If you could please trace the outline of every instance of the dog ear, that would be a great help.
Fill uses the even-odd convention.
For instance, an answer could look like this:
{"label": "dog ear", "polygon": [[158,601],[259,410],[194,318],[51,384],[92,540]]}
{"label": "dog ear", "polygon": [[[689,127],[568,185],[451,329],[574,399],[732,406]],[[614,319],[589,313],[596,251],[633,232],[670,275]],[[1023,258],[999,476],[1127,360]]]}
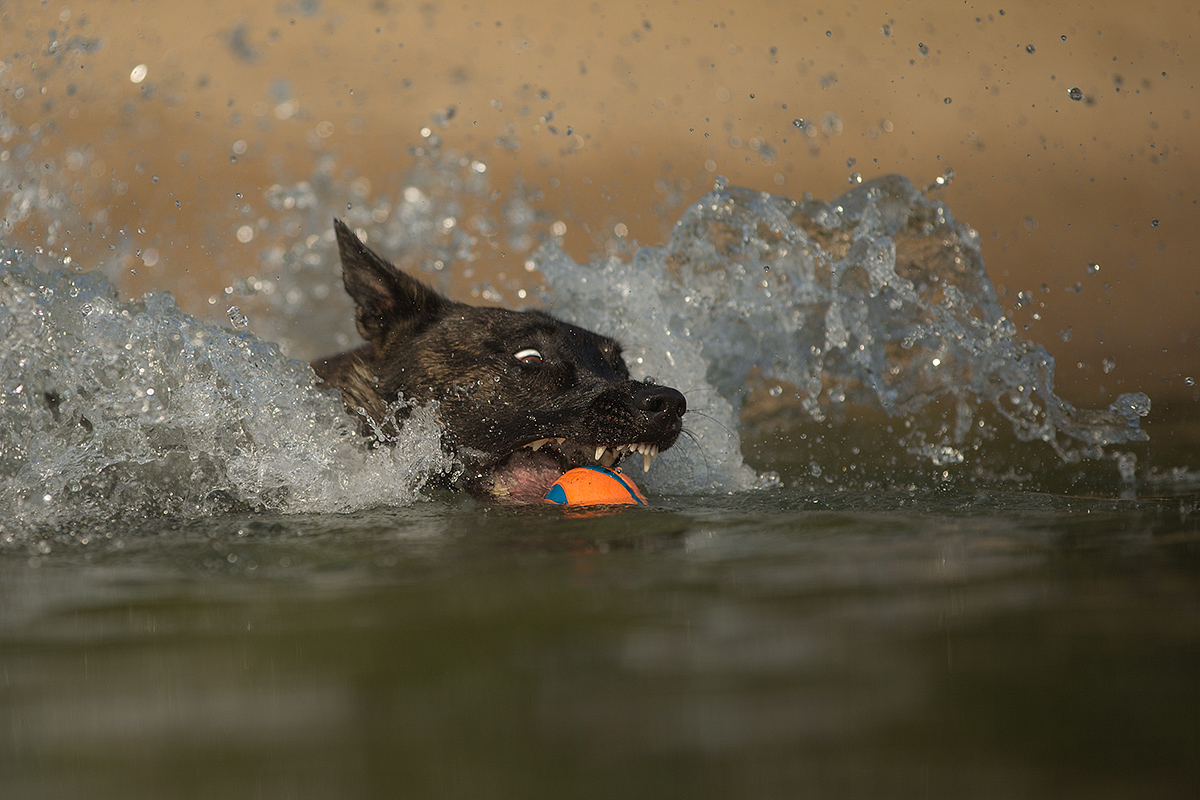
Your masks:
{"label": "dog ear", "polygon": [[366,246],[351,229],[336,217],[334,225],[343,272],[343,281],[347,291],[357,304],[357,328],[365,340],[372,342],[381,341],[389,329],[398,323],[436,314],[448,301],[445,297],[404,273]]}

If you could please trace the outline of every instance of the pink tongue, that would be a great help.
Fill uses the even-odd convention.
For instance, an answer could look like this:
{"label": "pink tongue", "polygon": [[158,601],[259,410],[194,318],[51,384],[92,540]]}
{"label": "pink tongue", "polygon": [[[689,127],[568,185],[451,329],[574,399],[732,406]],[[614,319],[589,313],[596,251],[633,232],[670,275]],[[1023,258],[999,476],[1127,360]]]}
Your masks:
{"label": "pink tongue", "polygon": [[540,502],[553,483],[563,474],[557,461],[550,456],[523,450],[515,453],[491,474],[492,494],[498,497],[505,497],[522,502]]}

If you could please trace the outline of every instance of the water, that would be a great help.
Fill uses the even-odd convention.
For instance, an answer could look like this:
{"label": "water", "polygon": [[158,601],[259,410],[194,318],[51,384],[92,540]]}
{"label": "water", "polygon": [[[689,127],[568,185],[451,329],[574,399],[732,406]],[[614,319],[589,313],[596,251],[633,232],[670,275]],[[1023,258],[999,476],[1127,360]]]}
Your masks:
{"label": "water", "polygon": [[[478,240],[461,223],[504,233],[545,281],[527,300],[624,341],[631,369],[686,391],[689,437],[659,459],[643,483],[653,508],[613,514],[489,506],[431,489],[431,477],[457,467],[440,445],[436,408],[417,409],[396,448],[367,449],[335,398],[318,390],[301,360],[350,344],[351,309],[336,285],[328,218],[354,183],[324,162],[307,181],[266,191],[273,213],[255,228],[268,278],[249,276],[211,300],[215,322],[185,315],[165,291],[125,301],[102,274],[47,252],[4,251],[0,273],[0,652],[2,793],[22,797],[295,797],[450,796],[833,796],[1194,795],[1200,735],[1200,568],[1194,440],[1146,441],[1147,396],[1123,393],[1104,409],[1078,409],[1055,394],[1053,358],[1019,334],[1000,308],[974,233],[943,204],[898,175],[865,182],[833,202],[768,195],[724,184],[685,209],[668,243],[580,265],[517,192],[504,208],[487,211],[486,165],[428,142],[399,197],[362,197],[343,213],[377,247],[436,284],[477,257]],[[24,201],[54,213],[53,197],[23,183]],[[482,299],[508,298],[514,286],[473,285]]]}
{"label": "water", "polygon": [[489,510],[455,497],[348,515],[229,514],[181,524],[147,523],[85,545],[59,546],[42,555],[8,553],[0,562],[4,794],[16,797],[392,797],[401,785],[407,795],[447,797],[830,797],[1193,796],[1197,782],[1200,553],[1194,502],[1091,500],[1023,493],[775,491],[659,501],[659,507],[599,517],[566,516],[555,509]]}
{"label": "water", "polygon": [[[673,494],[727,493],[767,487],[780,480],[768,462],[759,472],[744,464],[738,430],[745,415],[801,431],[864,409],[885,415],[890,453],[866,459],[852,425],[847,445],[811,453],[806,473],[815,478],[838,466],[885,470],[866,485],[909,485],[933,480],[991,483],[1030,474],[1024,464],[1046,453],[1062,463],[1117,461],[1111,485],[1136,486],[1136,453],[1117,446],[1146,440],[1140,421],[1151,409],[1142,393],[1121,394],[1104,410],[1079,410],[1054,394],[1053,359],[1043,347],[1021,340],[997,302],[974,232],[899,175],[864,183],[832,203],[761,194],[723,184],[685,211],[668,244],[580,266],[548,238],[528,261],[542,273],[558,314],[623,341],[632,371],[684,389],[689,398],[688,443],[667,452],[646,481],[649,491]],[[392,451],[367,451],[333,397],[314,389],[310,369],[284,355],[341,340],[312,320],[313,292],[327,299],[331,258],[324,244],[323,195],[339,194],[325,165],[309,183],[266,191],[293,243],[267,251],[280,273],[274,280],[246,279],[239,292],[287,297],[261,327],[281,333],[279,346],[250,333],[242,306],[228,305],[229,330],[184,315],[166,292],[124,302],[98,272],[78,274],[69,264],[12,250],[3,257],[3,432],[1,498],[11,539],[23,529],[161,514],[199,515],[240,507],[296,511],[350,510],[413,502],[431,476],[455,467],[439,447],[435,409],[426,409]],[[437,151],[433,142],[423,168],[396,201],[347,210],[371,240],[400,252],[402,263],[441,265],[469,257],[474,238],[455,235],[448,208],[489,193],[480,162]],[[526,239],[529,216],[518,202],[505,209],[514,239]],[[345,300],[338,305],[342,327],[353,317]]]}

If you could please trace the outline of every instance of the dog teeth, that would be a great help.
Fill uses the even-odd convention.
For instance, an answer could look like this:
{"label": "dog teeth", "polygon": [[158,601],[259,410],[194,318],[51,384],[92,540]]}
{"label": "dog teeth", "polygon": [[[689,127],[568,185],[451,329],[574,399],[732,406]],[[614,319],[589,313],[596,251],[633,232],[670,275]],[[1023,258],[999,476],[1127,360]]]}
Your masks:
{"label": "dog teeth", "polygon": [[527,446],[532,450],[536,452],[538,450],[543,446],[549,443],[552,440],[549,438],[544,438],[530,443]]}
{"label": "dog teeth", "polygon": [[644,473],[648,473],[653,459],[658,456],[659,450],[657,445],[644,444],[640,446],[643,459],[643,469]]}
{"label": "dog teeth", "polygon": [[[649,443],[627,443],[623,444],[596,445],[594,452],[594,461],[598,464],[605,467],[612,467],[627,454],[639,453],[642,457],[643,471],[648,472],[653,461],[659,454],[659,446]],[[531,442],[526,446],[535,451],[552,442],[561,445],[566,439],[554,437]]]}

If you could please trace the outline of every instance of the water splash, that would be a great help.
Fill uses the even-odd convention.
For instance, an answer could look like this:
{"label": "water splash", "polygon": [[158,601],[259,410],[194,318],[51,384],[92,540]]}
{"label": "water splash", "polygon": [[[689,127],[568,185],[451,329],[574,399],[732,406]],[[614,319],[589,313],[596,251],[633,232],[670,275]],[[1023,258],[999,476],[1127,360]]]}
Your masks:
{"label": "water splash", "polygon": [[[1102,448],[1146,439],[1139,422],[1150,410],[1145,394],[1123,394],[1105,410],[1079,410],[1054,394],[1054,361],[1044,348],[1018,338],[985,272],[978,235],[903,177],[890,176],[858,185],[837,201],[798,200],[728,186],[724,181],[683,214],[666,246],[641,248],[627,262],[613,257],[579,265],[561,250],[552,229],[525,265],[542,271],[553,313],[622,340],[634,376],[650,376],[684,390],[689,399],[688,436],[663,456],[643,484],[652,492],[728,492],[772,485],[773,474],[758,474],[744,463],[739,430],[762,400],[794,406],[807,421],[835,427],[848,407],[872,409],[907,426],[932,407],[949,407],[953,420],[937,429],[915,429],[892,445],[918,457],[925,472],[969,461],[971,441],[999,419],[1018,442],[1049,445],[1062,461],[1115,457]],[[9,250],[0,265],[0,355],[4,378],[0,411],[0,526],[45,525],[169,514],[209,514],[233,507],[327,511],[414,502],[432,475],[456,468],[442,450],[434,409],[413,414],[396,448],[367,449],[335,396],[315,389],[311,370],[250,331],[222,328],[188,317],[165,292],[124,303],[100,274],[70,275],[49,259]],[[478,160],[439,151],[431,137],[400,197],[368,199],[368,189],[323,161],[306,183],[267,190],[266,199],[276,213],[257,235],[271,282],[249,277],[227,289],[229,320],[240,329],[250,308],[257,334],[289,333],[294,352],[315,355],[352,345],[350,304],[340,291],[328,223],[339,197],[359,197],[346,214],[389,257],[435,283],[450,270],[470,270],[483,240],[501,230],[518,247],[532,247],[542,223],[528,195],[517,191],[496,218],[481,210],[492,193]],[[7,196],[8,208],[54,214],[58,197],[30,186]],[[812,463],[811,475],[835,481],[835,470]],[[1135,461],[1124,456],[1117,466],[1132,481]]]}
{"label": "water splash", "polygon": [[789,198],[732,187],[719,179],[715,190],[685,211],[666,246],[642,248],[627,265],[612,259],[583,268],[551,246],[544,249],[538,260],[555,298],[588,325],[617,324],[624,340],[637,343],[634,353],[658,377],[678,386],[695,386],[703,373],[702,401],[717,410],[720,424],[734,426],[732,413],[740,409],[756,376],[787,391],[811,421],[824,421],[848,406],[876,409],[895,419],[911,418],[932,405],[949,402],[958,415],[950,430],[930,436],[925,432],[909,444],[936,466],[963,461],[963,443],[981,427],[985,406],[1007,421],[1019,442],[1047,442],[1066,461],[1104,457],[1101,447],[1147,439],[1139,421],[1150,412],[1145,394],[1123,394],[1104,411],[1077,409],[1054,393],[1054,360],[1042,346],[1018,338],[1014,324],[1004,315],[985,270],[977,233],[956,221],[946,205],[921,193],[906,178],[892,175],[864,183],[832,203]]}
{"label": "water splash", "polygon": [[30,256],[8,249],[0,263],[0,362],[3,378],[0,405],[0,530],[171,514],[198,515],[240,507],[298,511],[333,511],[412,502],[431,473],[454,468],[440,448],[440,431],[429,409],[405,427],[403,447],[368,450],[336,397],[316,389],[309,366],[283,357],[278,347],[257,337],[204,324],[182,313],[168,293],[152,293],[135,302],[122,302],[103,276],[38,270]]}

